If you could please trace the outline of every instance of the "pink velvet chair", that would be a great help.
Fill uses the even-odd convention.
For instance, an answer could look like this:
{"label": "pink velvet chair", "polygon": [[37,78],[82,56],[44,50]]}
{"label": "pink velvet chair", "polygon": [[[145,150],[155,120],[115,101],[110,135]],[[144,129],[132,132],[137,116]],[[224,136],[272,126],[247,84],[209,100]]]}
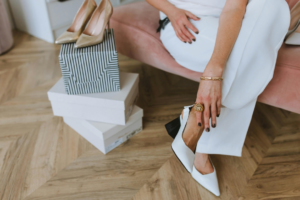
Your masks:
{"label": "pink velvet chair", "polygon": [[[161,42],[159,37],[161,33],[155,33],[158,26],[159,16],[158,10],[151,6],[146,2],[138,2],[125,5],[115,8],[111,21],[112,28],[114,29],[116,41],[117,51],[122,54],[150,65],[165,71],[196,81],[198,81],[201,74],[187,69],[179,65],[170,55]],[[283,44],[279,52],[278,58],[273,78],[263,93],[259,96],[258,101],[267,104],[294,112],[300,113],[300,47],[296,46],[288,46]],[[286,0],[291,8],[298,0]],[[255,81],[255,77],[253,77],[253,81]]]}

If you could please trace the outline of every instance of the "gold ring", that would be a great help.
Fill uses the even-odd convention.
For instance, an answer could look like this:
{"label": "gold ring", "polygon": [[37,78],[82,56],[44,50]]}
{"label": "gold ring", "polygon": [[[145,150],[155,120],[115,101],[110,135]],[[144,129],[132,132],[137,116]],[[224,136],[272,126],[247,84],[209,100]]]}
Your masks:
{"label": "gold ring", "polygon": [[196,111],[203,112],[204,108],[204,106],[202,104],[198,103],[197,102],[194,106],[194,107]]}

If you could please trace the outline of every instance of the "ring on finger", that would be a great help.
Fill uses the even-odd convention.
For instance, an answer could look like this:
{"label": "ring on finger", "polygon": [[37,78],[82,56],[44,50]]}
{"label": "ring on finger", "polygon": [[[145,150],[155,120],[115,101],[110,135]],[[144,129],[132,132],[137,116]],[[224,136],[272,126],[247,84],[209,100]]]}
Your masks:
{"label": "ring on finger", "polygon": [[204,108],[204,105],[200,104],[201,103],[197,103],[194,105],[194,109],[199,112],[203,112]]}

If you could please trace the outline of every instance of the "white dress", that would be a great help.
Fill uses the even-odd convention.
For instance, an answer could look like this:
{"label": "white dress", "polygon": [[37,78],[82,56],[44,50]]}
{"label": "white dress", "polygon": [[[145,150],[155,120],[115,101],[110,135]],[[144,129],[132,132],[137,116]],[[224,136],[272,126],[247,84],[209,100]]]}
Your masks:
{"label": "white dress", "polygon": [[[289,8],[285,0],[249,0],[240,32],[226,65],[223,73],[222,96],[222,105],[220,117],[217,120],[217,128],[211,128],[209,133],[204,131],[197,144],[197,152],[209,154],[219,154],[237,156],[241,156],[243,146],[245,139],[253,113],[257,98],[263,91],[273,77],[278,51],[288,30],[290,19],[290,13]],[[226,2],[225,0],[168,0],[177,7],[191,12],[202,19],[198,21],[190,20],[193,25],[199,30],[199,35],[189,31],[196,37],[196,42],[188,43],[184,43],[178,39],[170,22],[161,31],[160,39],[173,58],[182,66],[191,70],[199,72],[203,72],[212,54],[217,36],[219,17]],[[160,18],[163,19],[167,16],[160,11]]]}

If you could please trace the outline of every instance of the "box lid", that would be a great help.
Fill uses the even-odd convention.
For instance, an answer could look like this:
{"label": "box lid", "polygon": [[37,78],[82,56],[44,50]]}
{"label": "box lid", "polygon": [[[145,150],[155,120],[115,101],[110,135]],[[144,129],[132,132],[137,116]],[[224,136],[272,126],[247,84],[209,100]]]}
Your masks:
{"label": "box lid", "polygon": [[89,94],[73,95],[68,95],[65,91],[63,80],[62,77],[48,92],[48,97],[50,101],[55,101],[76,104],[86,105],[98,107],[103,107],[115,109],[121,109],[125,110],[126,106],[130,103],[131,95],[133,95],[134,91],[138,89],[138,84],[139,80],[138,78],[139,74],[131,73],[120,72],[120,80],[121,90],[116,92],[98,93]]}
{"label": "box lid", "polygon": [[[92,133],[94,134],[101,139],[104,140],[111,137],[116,134],[120,131],[129,126],[139,119],[143,117],[143,109],[135,105],[133,109],[132,113],[125,125],[120,125],[105,123],[101,122],[97,122],[86,120],[80,120],[80,123]],[[79,122],[79,121],[77,118],[76,120]]]}

